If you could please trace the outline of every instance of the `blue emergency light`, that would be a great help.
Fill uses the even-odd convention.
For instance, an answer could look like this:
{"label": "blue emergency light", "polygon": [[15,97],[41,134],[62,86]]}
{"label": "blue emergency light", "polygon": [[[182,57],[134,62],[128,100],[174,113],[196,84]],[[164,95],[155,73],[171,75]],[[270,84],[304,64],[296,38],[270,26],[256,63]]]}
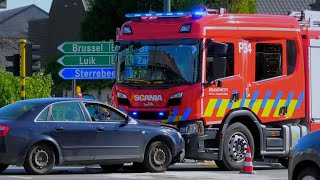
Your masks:
{"label": "blue emergency light", "polygon": [[192,18],[197,19],[201,18],[203,16],[208,14],[206,7],[202,6],[194,8],[191,12],[170,12],[152,13],[132,13],[124,15],[128,18],[132,18],[153,17],[177,17],[192,16]]}

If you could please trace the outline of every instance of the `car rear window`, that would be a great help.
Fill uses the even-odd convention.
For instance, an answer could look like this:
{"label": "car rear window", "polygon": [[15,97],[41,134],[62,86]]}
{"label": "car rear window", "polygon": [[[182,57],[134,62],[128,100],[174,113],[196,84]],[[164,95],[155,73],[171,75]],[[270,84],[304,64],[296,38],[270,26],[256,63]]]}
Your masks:
{"label": "car rear window", "polygon": [[1,108],[0,109],[0,118],[10,119],[14,120],[18,118],[27,112],[30,111],[34,110],[37,105],[38,105],[37,103],[25,102],[16,102],[5,106]]}

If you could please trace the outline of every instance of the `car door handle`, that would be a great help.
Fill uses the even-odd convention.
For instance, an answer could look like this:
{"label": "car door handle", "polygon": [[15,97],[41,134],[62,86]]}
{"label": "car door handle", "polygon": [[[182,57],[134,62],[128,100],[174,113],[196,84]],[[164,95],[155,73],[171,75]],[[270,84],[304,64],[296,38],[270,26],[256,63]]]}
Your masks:
{"label": "car door handle", "polygon": [[104,128],[102,127],[98,127],[96,128],[97,132],[103,132],[104,130]]}
{"label": "car door handle", "polygon": [[63,131],[63,127],[56,127],[55,130],[56,132],[60,132]]}

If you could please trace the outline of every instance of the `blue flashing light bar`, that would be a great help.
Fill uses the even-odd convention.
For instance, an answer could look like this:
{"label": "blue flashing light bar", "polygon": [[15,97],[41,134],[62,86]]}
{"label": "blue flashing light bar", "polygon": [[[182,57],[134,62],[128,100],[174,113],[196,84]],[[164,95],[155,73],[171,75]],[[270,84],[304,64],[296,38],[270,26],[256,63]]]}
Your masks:
{"label": "blue flashing light bar", "polygon": [[133,117],[134,116],[137,116],[139,114],[136,112],[132,112]]}
{"label": "blue flashing light bar", "polygon": [[159,114],[158,112],[159,116],[164,116],[164,112],[159,112]]}
{"label": "blue flashing light bar", "polygon": [[125,16],[128,18],[134,18],[151,17],[179,17],[190,16],[190,14],[193,18],[195,16],[197,17],[201,16],[201,17],[208,14],[208,12],[206,11],[194,11],[190,12],[170,12],[152,13],[136,13],[126,14]]}

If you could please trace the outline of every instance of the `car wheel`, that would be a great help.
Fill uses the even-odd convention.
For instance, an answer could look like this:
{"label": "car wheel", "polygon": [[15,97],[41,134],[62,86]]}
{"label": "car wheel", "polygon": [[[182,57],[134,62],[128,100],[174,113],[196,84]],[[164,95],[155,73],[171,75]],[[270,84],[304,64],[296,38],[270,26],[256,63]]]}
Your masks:
{"label": "car wheel", "polygon": [[215,161],[217,166],[222,169],[231,171],[240,170],[243,168],[246,151],[246,149],[249,144],[251,151],[252,155],[252,159],[253,159],[254,149],[254,141],[252,135],[248,129],[247,127],[240,123],[234,123],[229,126],[226,131],[224,140],[223,151],[223,156],[222,160],[219,160]]}
{"label": "car wheel", "polygon": [[49,146],[41,144],[37,144],[39,145],[33,145],[30,149],[26,157],[24,164],[24,168],[29,174],[40,175],[47,174],[51,171],[55,164],[55,156],[54,152]]}
{"label": "car wheel", "polygon": [[297,176],[297,180],[319,180],[320,178],[320,174],[319,169],[318,169],[314,167],[308,167],[299,172]]}
{"label": "car wheel", "polygon": [[100,166],[103,170],[103,172],[105,172],[109,173],[118,171],[119,169],[123,167],[123,164],[114,164],[112,165],[100,165]]}
{"label": "car wheel", "polygon": [[278,162],[283,166],[286,168],[288,168],[289,160],[289,158],[282,158],[278,159]]}
{"label": "car wheel", "polygon": [[155,141],[157,142],[152,142],[147,148],[144,156],[143,167],[144,165],[145,169],[151,172],[162,172],[167,170],[167,169],[170,165],[172,160],[172,156],[170,150],[167,145],[159,141]]}
{"label": "car wheel", "polygon": [[1,173],[7,169],[9,165],[0,163],[0,173]]}

